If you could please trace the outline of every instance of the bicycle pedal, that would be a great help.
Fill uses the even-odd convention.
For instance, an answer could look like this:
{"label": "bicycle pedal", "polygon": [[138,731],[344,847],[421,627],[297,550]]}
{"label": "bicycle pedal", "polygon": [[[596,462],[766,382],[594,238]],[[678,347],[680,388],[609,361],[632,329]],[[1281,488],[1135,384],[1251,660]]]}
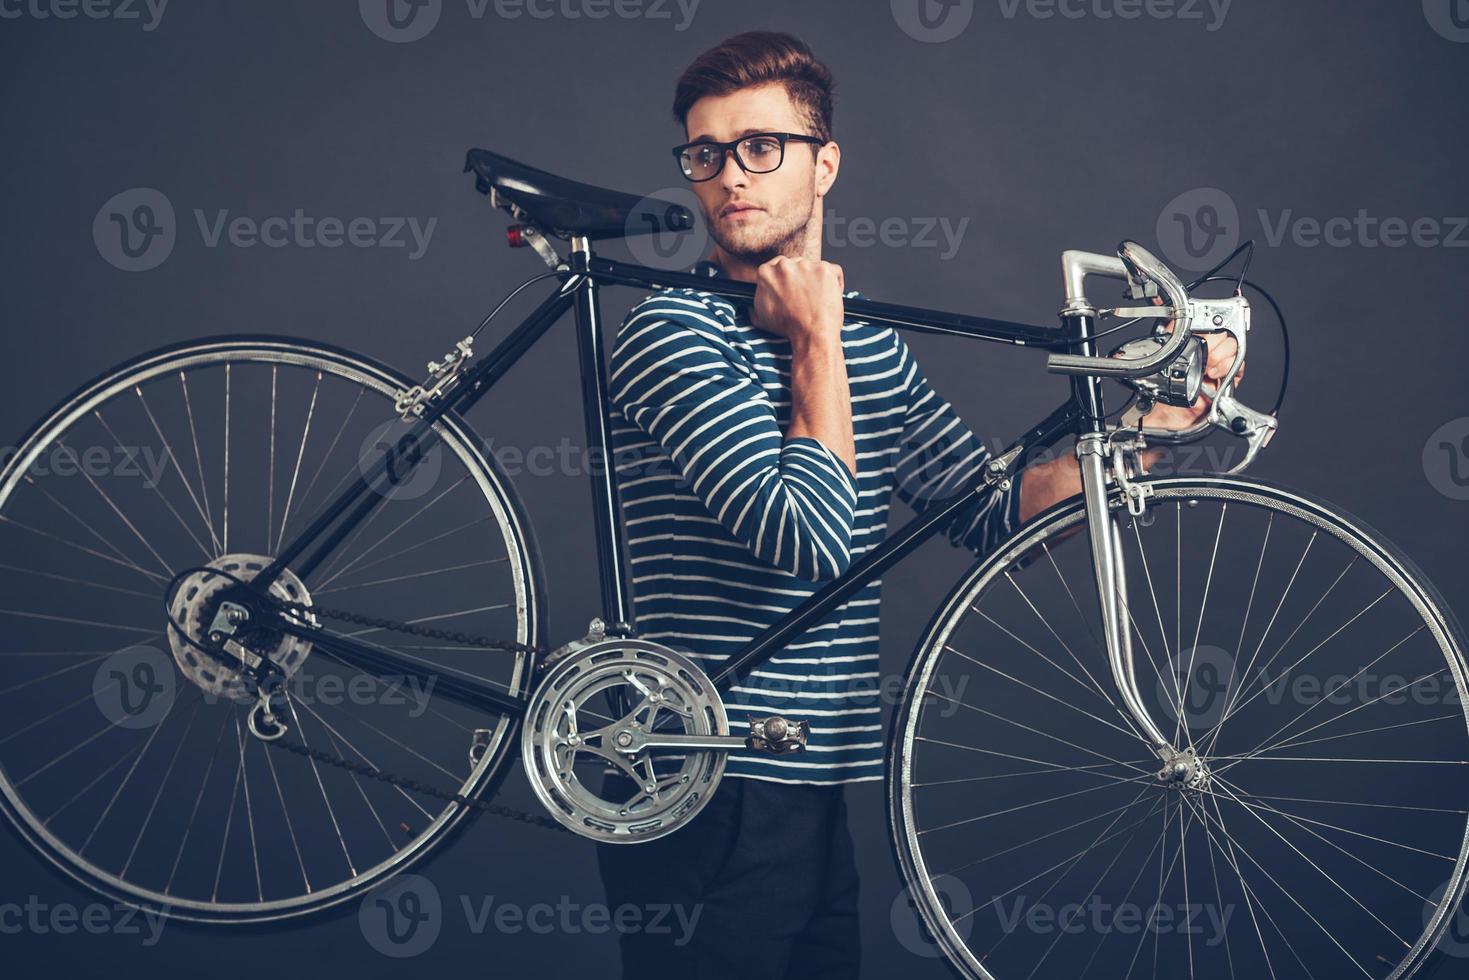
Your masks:
{"label": "bicycle pedal", "polygon": [[780,755],[806,751],[811,726],[806,720],[787,719],[781,716],[772,716],[761,718],[751,716],[749,720],[750,733],[745,743],[749,749]]}

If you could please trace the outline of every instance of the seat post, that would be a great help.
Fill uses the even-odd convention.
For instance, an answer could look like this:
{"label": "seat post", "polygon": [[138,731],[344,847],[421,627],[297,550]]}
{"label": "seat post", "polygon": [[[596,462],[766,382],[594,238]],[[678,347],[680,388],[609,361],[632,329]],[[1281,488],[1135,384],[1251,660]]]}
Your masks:
{"label": "seat post", "polygon": [[612,457],[609,418],[610,403],[602,339],[598,286],[588,269],[593,255],[588,237],[572,236],[570,262],[572,272],[579,277],[574,303],[587,444],[604,618],[608,635],[632,635],[634,628],[623,534],[623,517]]}

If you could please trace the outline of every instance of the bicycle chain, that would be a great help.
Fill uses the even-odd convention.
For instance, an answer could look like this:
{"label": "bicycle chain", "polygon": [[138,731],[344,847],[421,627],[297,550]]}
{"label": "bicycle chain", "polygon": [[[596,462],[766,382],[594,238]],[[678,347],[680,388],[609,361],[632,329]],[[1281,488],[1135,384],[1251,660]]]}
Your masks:
{"label": "bicycle chain", "polygon": [[[457,803],[478,811],[550,830],[569,833],[569,829],[550,817],[525,812],[514,808],[469,797],[375,769],[342,757],[289,740],[283,736],[266,742],[296,754],[392,785],[398,788]],[[340,610],[335,610],[277,599],[278,605],[296,614],[306,622],[314,614],[359,625],[484,648],[531,654],[546,654],[545,648],[509,641],[496,640],[486,637],[436,629]]]}
{"label": "bicycle chain", "polygon": [[278,605],[309,621],[310,614],[317,614],[346,622],[433,639],[439,639],[471,646],[537,655],[543,655],[549,652],[545,648],[470,634],[442,630],[340,610],[331,609],[276,599]]}

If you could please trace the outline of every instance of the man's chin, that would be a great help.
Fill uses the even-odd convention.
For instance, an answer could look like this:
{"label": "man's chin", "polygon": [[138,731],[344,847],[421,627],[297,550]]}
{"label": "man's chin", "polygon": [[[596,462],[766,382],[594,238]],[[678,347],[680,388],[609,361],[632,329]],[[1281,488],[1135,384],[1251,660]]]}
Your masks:
{"label": "man's chin", "polygon": [[751,230],[742,229],[733,234],[726,232],[711,235],[725,254],[753,264],[759,264],[781,254],[780,244],[772,235],[755,233]]}

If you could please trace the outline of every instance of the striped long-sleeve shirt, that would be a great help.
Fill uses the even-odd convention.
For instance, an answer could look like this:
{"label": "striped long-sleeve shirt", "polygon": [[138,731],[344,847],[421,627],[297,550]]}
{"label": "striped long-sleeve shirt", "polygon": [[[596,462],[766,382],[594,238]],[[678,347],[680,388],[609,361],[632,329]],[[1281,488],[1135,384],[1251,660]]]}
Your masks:
{"label": "striped long-sleeve shirt", "polygon": [[[907,346],[893,329],[849,319],[841,333],[850,385],[857,473],[813,437],[784,438],[791,414],[789,340],[751,325],[748,305],[688,289],[656,291],[632,309],[619,329],[609,364],[613,450],[629,546],[638,635],[688,654],[709,672],[885,538],[892,494],[919,512],[976,484],[990,453],[925,379]],[[879,593],[877,578],[726,694],[732,735],[748,733],[747,715],[779,714],[811,722],[808,751],[781,757],[731,752],[726,774],[790,782],[835,783],[880,779],[883,768],[879,654]],[[1018,526],[1019,479],[1010,488],[961,511],[944,531],[952,544],[983,555]]]}

